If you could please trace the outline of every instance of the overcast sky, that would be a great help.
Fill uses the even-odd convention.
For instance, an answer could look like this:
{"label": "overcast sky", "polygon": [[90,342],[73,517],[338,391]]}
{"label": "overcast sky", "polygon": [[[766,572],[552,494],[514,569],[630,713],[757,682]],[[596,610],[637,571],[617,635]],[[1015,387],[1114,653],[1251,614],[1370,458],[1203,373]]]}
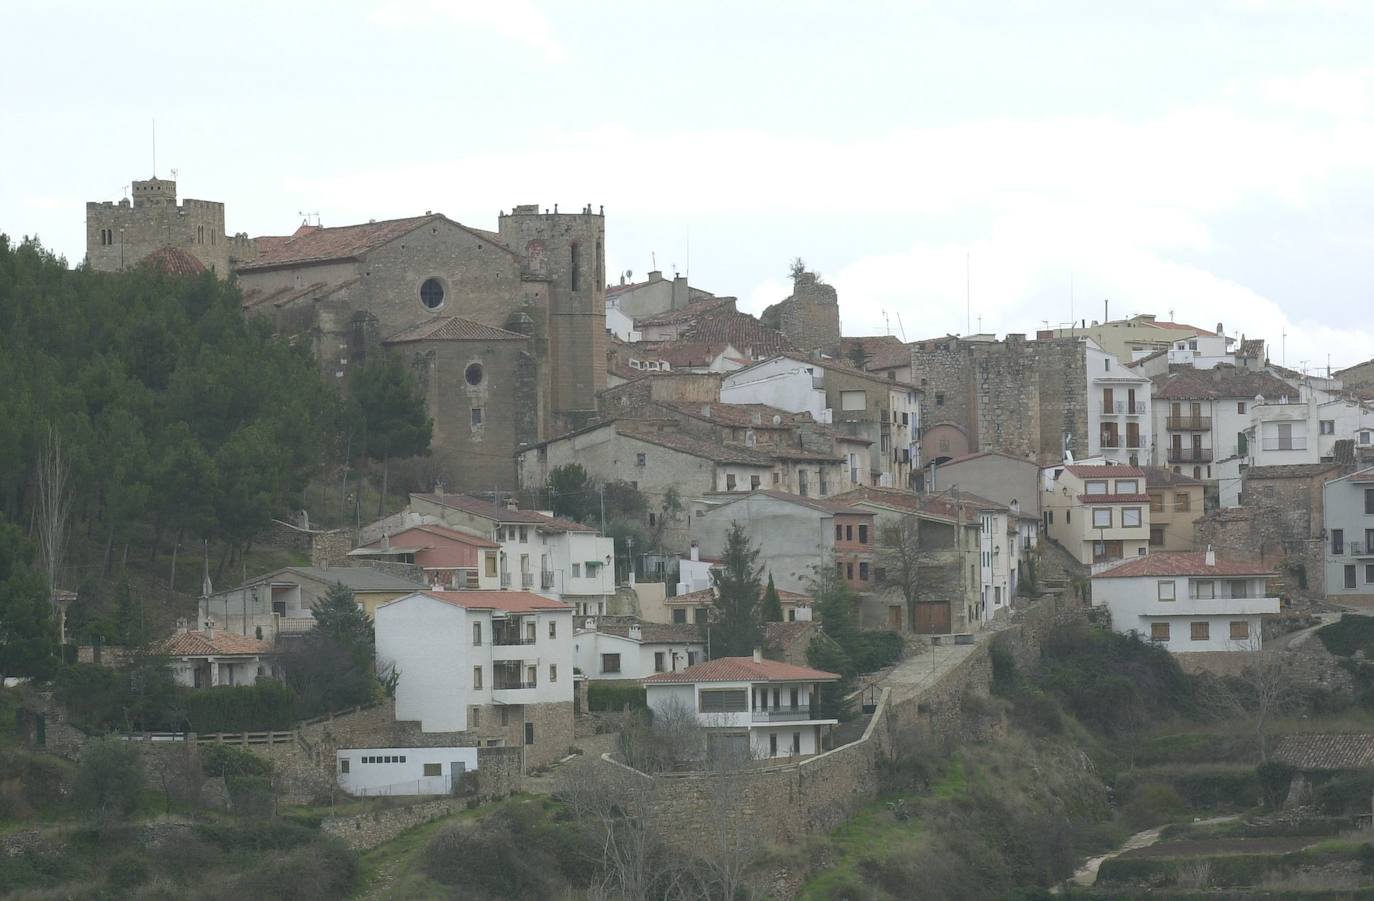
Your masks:
{"label": "overcast sky", "polygon": [[1134,2],[542,2],[527,0],[355,0],[215,3],[8,1],[0,78],[6,89],[0,126],[0,231],[38,237],[74,264],[84,256],[84,201],[120,198],[129,180],[152,175],[151,120],[157,119],[157,175],[177,168],[180,196],[225,201],[230,231],[289,234],[307,211],[329,226],[436,211],[484,229],[517,203],[606,206],[608,273],[689,270],[693,285],[737,297],[750,312],[787,295],[788,260],[799,255],[838,288],[845,334],[900,333],[911,339],[975,330],[1028,332],[1071,319],[1145,312],[1264,339],[1291,366],[1348,365],[1374,356],[1374,220],[1374,3],[1357,0]]}

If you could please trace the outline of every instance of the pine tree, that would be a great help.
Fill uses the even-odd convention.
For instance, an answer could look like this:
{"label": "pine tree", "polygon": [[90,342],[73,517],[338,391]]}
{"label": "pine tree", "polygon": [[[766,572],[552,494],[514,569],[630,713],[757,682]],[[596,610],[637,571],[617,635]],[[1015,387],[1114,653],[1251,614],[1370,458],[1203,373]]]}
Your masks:
{"label": "pine tree", "polygon": [[0,514],[0,676],[26,676],[41,679],[50,677],[56,671],[58,646],[57,629],[44,579],[36,565],[36,549],[17,527],[8,524]]}
{"label": "pine tree", "polygon": [[784,618],[780,598],[771,573],[768,578],[767,586],[764,593],[762,605],[762,621],[767,622],[782,622]]}
{"label": "pine tree", "polygon": [[357,603],[353,591],[341,583],[331,585],[324,596],[312,608],[318,635],[333,642],[349,653],[361,667],[371,669],[374,650],[373,625],[371,619]]}
{"label": "pine tree", "polygon": [[716,592],[715,605],[720,613],[711,633],[711,652],[714,657],[751,656],[755,649],[761,647],[762,633],[760,621],[761,568],[757,564],[759,551],[752,547],[742,525],[734,522],[727,536],[722,570],[713,574]]}

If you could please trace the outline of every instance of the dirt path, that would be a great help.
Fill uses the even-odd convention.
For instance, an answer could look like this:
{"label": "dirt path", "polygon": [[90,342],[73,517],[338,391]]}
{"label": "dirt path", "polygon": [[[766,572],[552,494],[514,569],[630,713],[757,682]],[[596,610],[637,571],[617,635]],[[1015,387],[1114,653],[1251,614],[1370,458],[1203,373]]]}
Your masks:
{"label": "dirt path", "polygon": [[551,794],[555,786],[566,770],[586,765],[588,761],[599,760],[602,754],[613,749],[616,734],[607,733],[578,739],[577,743],[584,753],[564,763],[554,764],[539,775],[527,774],[522,781],[522,791],[534,794]]}
{"label": "dirt path", "polygon": [[[1074,874],[1068,882],[1073,885],[1087,887],[1095,884],[1100,867],[1106,861],[1128,852],[1150,847],[1158,842],[1163,825],[1137,833],[1128,838],[1121,846],[1109,853],[1088,859]],[[1235,820],[1239,816],[1233,815],[1197,821],[1194,825],[1207,825]],[[1062,886],[1056,886],[1052,891],[1056,894],[1062,893]]]}

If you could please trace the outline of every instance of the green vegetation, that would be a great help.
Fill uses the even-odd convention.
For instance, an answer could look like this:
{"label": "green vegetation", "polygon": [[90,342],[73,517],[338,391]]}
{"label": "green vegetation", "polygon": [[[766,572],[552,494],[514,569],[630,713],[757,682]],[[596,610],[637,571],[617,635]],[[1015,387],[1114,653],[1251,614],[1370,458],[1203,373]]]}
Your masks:
{"label": "green vegetation", "polygon": [[633,710],[646,708],[645,690],[641,685],[631,682],[592,681],[588,683],[587,694],[589,710],[600,712],[618,712],[628,708]]}
{"label": "green vegetation", "polygon": [[49,678],[57,668],[58,638],[45,581],[37,566],[37,546],[26,538],[18,527],[6,522],[4,514],[0,511],[0,679],[6,676]]}
{"label": "green vegetation", "polygon": [[1374,617],[1345,613],[1340,620],[1318,629],[1315,634],[1332,654],[1345,657],[1351,657],[1358,651],[1363,651],[1366,657],[1374,658]]}
{"label": "green vegetation", "polygon": [[761,619],[765,622],[783,622],[783,613],[780,597],[776,588],[772,574],[770,572],[762,601]]}
{"label": "green vegetation", "polygon": [[761,570],[757,563],[759,551],[753,547],[742,525],[736,521],[727,534],[721,569],[713,570],[712,577],[716,591],[715,604],[718,615],[717,626],[712,629],[712,657],[747,657],[762,646],[761,608],[760,603],[762,591]]}
{"label": "green vegetation", "polygon": [[73,791],[74,801],[98,820],[126,818],[137,809],[140,797],[146,785],[143,763],[138,750],[128,742],[112,739],[106,739],[87,744],[83,751]]}

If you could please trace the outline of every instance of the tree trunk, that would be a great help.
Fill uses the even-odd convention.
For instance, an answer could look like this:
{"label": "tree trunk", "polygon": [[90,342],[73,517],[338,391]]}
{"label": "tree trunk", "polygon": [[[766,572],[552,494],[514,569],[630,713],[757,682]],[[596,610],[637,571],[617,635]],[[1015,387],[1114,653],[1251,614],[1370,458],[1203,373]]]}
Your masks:
{"label": "tree trunk", "polygon": [[172,559],[169,580],[169,592],[175,592],[175,585],[177,558],[179,549],[181,533],[179,529],[177,539],[174,544],[172,555]]}
{"label": "tree trunk", "polygon": [[154,562],[160,550],[160,543],[163,532],[164,524],[162,512],[160,510],[155,514],[154,523],[154,535],[148,560],[149,563]]}

